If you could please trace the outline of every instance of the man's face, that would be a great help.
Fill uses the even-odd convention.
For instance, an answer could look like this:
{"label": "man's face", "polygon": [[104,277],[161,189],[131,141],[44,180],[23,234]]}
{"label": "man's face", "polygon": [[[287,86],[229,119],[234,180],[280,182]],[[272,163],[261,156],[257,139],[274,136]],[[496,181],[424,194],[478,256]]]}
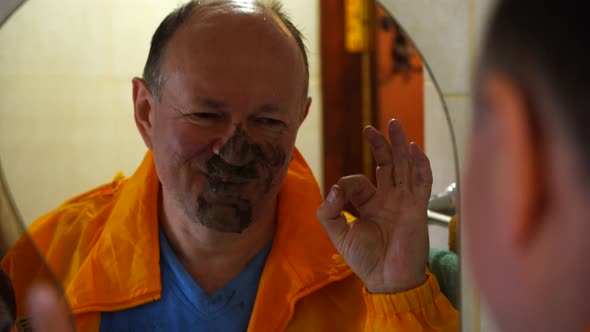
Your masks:
{"label": "man's face", "polygon": [[305,116],[307,103],[304,94],[304,68],[303,57],[293,38],[278,25],[273,18],[262,14],[222,14],[215,15],[203,14],[189,19],[177,32],[168,45],[163,68],[164,78],[159,101],[150,115],[153,130],[150,137],[156,166],[163,190],[163,194],[174,200],[189,218],[213,230],[224,232],[241,232],[265,210],[271,210],[292,158],[297,131]]}

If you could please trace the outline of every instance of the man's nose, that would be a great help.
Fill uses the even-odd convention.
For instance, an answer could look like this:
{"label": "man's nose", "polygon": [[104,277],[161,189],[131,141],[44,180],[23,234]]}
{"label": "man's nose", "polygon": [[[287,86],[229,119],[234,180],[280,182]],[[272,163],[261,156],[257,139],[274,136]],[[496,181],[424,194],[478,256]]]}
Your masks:
{"label": "man's nose", "polygon": [[213,152],[221,157],[229,164],[237,166],[241,166],[247,164],[255,158],[255,144],[248,135],[241,124],[234,124],[225,136],[215,142],[213,148]]}

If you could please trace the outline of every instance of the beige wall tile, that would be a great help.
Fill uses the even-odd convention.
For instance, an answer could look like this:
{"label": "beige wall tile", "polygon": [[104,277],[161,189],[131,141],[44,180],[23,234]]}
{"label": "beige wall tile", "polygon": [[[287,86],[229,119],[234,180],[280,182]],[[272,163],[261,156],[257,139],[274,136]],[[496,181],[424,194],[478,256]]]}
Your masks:
{"label": "beige wall tile", "polygon": [[109,50],[110,46],[107,31],[111,30],[108,24],[110,15],[109,1],[90,1],[68,0],[60,1],[58,6],[54,0],[37,0],[26,2],[0,30],[0,61],[0,77],[42,76],[76,76],[95,77],[103,75],[106,71],[111,61]]}
{"label": "beige wall tile", "polygon": [[112,49],[113,59],[117,59],[112,64],[112,76],[119,78],[129,78],[135,76],[141,76],[146,61],[150,46],[151,38],[160,23],[166,15],[184,1],[172,0],[127,0],[123,1],[113,1],[111,15],[112,21],[111,25],[112,29],[108,37],[112,44]]}
{"label": "beige wall tile", "polygon": [[444,250],[448,250],[448,236],[449,238],[448,226],[445,224],[433,222],[428,224],[429,236],[429,244],[431,248],[441,249]]}
{"label": "beige wall tile", "polygon": [[394,17],[402,24],[423,54],[427,62],[431,66],[435,76],[445,94],[465,94],[469,92],[470,86],[470,66],[469,16],[470,12],[469,1],[463,0],[382,0],[381,2],[392,12]]}
{"label": "beige wall tile", "polygon": [[472,112],[470,96],[445,96],[445,98],[451,119],[456,140],[459,160],[459,167],[461,171],[464,164],[466,148],[467,148],[467,141],[469,137],[472,117],[473,112]]}
{"label": "beige wall tile", "polygon": [[305,38],[304,41],[308,49],[308,53],[310,68],[310,80],[319,80],[321,75],[320,70],[320,32],[319,5],[321,0],[304,0],[290,1],[288,0],[283,2],[286,12],[289,13],[292,20],[297,27],[303,34]]}
{"label": "beige wall tile", "polygon": [[109,82],[102,80],[84,80],[84,84],[77,80],[64,80],[57,83],[52,79],[40,80],[32,81],[0,80],[0,154],[6,175],[17,204],[26,221],[30,222],[43,213],[54,208],[65,199],[111,179],[117,169],[112,151],[117,143],[112,117],[112,100],[109,94]]}
{"label": "beige wall tile", "polygon": [[450,129],[445,115],[445,111],[443,107],[443,101],[439,96],[432,82],[426,81],[424,86],[425,100],[424,128],[425,132],[425,151],[430,160],[434,178],[432,193],[435,194],[444,191],[451,183],[456,182],[456,177],[455,166],[453,156],[453,146],[451,138]]}

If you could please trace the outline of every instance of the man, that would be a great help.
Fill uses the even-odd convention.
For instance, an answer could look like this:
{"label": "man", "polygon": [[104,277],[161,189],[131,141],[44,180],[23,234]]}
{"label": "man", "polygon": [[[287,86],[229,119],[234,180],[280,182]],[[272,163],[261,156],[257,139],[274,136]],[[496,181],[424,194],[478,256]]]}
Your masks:
{"label": "man", "polygon": [[[71,200],[31,225],[29,232],[64,286],[79,331],[221,330],[226,331],[308,331],[319,330],[340,331],[381,330],[404,331],[457,331],[458,315],[441,292],[435,278],[426,271],[428,240],[425,213],[432,180],[427,157],[414,145],[408,145],[400,125],[395,121],[390,124],[391,146],[383,135],[370,127],[365,132],[379,165],[376,189],[362,176],[345,177],[334,187],[322,208],[318,186],[308,166],[294,147],[297,132],[309,109],[307,58],[301,36],[276,3],[252,1],[193,1],[170,14],[155,32],[143,79],[133,79],[133,96],[136,124],[149,151],[135,174],[129,179],[117,177],[113,182]],[[25,262],[31,250],[21,240],[2,262],[14,281],[17,298],[34,278]],[[360,209],[361,218],[350,225],[341,214],[345,200],[349,200]],[[328,232],[322,231],[316,212]]]}
{"label": "man", "polygon": [[470,257],[475,279],[502,331],[582,331],[590,327],[590,285],[587,280],[590,273],[588,255],[590,251],[589,198],[590,135],[588,79],[590,73],[586,62],[590,57],[587,34],[587,15],[580,1],[515,1],[503,0],[498,3],[483,45],[475,89],[476,93],[475,114],[465,177],[462,207],[468,244],[466,251]]}

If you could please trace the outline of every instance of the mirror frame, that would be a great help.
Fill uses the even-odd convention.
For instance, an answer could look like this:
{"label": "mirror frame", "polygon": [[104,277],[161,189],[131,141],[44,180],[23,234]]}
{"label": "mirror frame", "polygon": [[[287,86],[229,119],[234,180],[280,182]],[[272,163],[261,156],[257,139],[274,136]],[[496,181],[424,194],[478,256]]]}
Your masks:
{"label": "mirror frame", "polygon": [[[0,232],[0,258],[4,255],[6,250],[13,244],[12,241],[19,238],[25,231],[22,219],[11,192],[0,162],[0,221],[4,222],[8,221],[3,232]],[[0,29],[11,16],[26,0],[3,0],[0,4]]]}
{"label": "mirror frame", "polygon": [[0,4],[0,28],[10,17],[26,0],[3,0]]}

